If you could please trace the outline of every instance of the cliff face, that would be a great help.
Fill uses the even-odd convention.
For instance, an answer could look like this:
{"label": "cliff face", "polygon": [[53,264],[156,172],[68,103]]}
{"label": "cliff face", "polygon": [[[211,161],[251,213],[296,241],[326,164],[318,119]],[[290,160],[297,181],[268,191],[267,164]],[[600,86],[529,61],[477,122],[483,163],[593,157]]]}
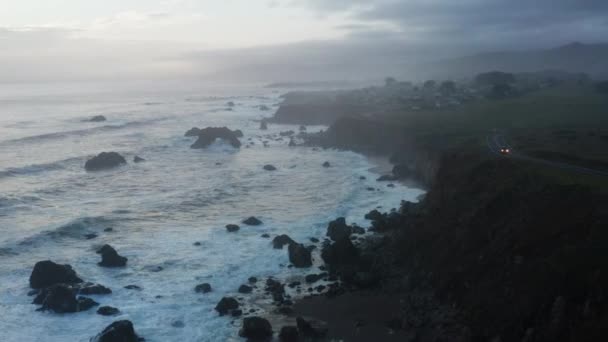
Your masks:
{"label": "cliff face", "polygon": [[457,304],[464,313],[474,336],[487,341],[499,335],[502,341],[582,341],[602,340],[608,333],[607,295],[608,282],[608,196],[584,187],[556,184],[528,171],[525,165],[506,159],[489,159],[474,155],[448,154],[441,161],[434,185],[421,206],[419,213],[412,216],[405,227],[400,227],[394,247],[401,253],[401,261],[412,274],[412,283],[416,286],[434,289],[445,302]]}

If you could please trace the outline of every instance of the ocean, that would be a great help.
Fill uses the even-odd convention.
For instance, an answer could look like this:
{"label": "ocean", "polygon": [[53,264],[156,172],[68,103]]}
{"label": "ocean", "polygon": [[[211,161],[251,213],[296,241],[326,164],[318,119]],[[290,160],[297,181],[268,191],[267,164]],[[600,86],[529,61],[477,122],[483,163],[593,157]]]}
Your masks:
{"label": "ocean", "polygon": [[[423,191],[398,184],[392,189],[377,181],[370,159],[352,152],[288,146],[289,138],[277,141],[279,131],[298,130],[299,126],[271,124],[266,132],[259,129],[259,120],[273,115],[283,91],[255,85],[207,85],[164,82],[160,83],[0,85],[0,294],[0,341],[87,341],[111,322],[122,319],[132,320],[138,334],[148,341],[237,341],[239,320],[218,316],[213,308],[223,296],[239,296],[260,314],[271,309],[258,294],[240,295],[235,292],[250,276],[294,279],[315,271],[321,260],[316,250],[313,254],[316,265],[311,269],[298,270],[286,267],[289,263],[286,250],[276,250],[262,234],[287,234],[298,242],[309,243],[311,237],[323,238],[329,221],[344,215],[349,223],[369,226],[363,215],[378,206],[386,211],[399,206],[401,200],[415,201]],[[99,303],[119,308],[122,314],[112,317],[99,316],[94,310],[72,314],[38,313],[29,296],[28,278],[36,261],[48,260],[71,265],[83,279],[112,288],[112,295],[90,296]],[[189,148],[195,139],[183,135],[193,127],[223,126],[244,131],[243,147],[237,150],[219,141],[203,151]],[[86,172],[83,166],[87,159],[103,151],[118,151],[130,162],[125,166],[101,172]],[[100,256],[94,251],[107,243],[129,259],[127,268],[111,269],[99,267]],[[253,228],[239,223],[250,215],[260,218],[264,224]],[[214,290],[204,295],[193,292],[195,285],[209,282]],[[227,233],[225,224],[240,224],[238,233]],[[106,122],[86,122],[94,115],[105,115]],[[272,173],[261,168],[268,163],[278,168]],[[147,159],[144,163],[132,163],[134,155]],[[142,287],[141,291],[124,289],[128,284]],[[326,127],[308,126],[309,133]],[[98,234],[95,239],[86,239],[86,234]],[[328,160],[333,167],[321,167]]]}

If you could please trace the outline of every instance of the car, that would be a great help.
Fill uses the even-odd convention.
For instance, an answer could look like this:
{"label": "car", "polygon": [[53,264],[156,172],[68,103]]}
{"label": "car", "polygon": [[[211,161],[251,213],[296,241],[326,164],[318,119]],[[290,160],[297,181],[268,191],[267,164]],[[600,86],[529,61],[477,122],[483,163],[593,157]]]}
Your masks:
{"label": "car", "polygon": [[512,150],[510,148],[506,147],[502,147],[501,149],[500,147],[500,153],[504,155],[508,155],[511,154]]}

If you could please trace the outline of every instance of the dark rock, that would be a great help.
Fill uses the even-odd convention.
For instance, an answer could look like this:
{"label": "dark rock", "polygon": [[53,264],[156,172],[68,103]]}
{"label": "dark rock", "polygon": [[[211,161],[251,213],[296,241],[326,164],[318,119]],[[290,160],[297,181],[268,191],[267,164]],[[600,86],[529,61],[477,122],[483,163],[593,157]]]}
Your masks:
{"label": "dark rock", "polygon": [[289,315],[293,314],[294,311],[292,310],[294,309],[289,306],[282,306],[277,309],[277,311],[278,313],[284,315]]}
{"label": "dark rock", "polygon": [[44,261],[41,261],[35,264],[34,268],[30,276],[29,282],[31,288],[38,289],[45,288],[59,283],[70,284],[82,283],[84,281],[77,276],[77,275],[70,265],[60,265],[48,260]]}
{"label": "dark rock", "polygon": [[94,116],[90,119],[87,121],[92,122],[103,122],[107,120],[105,116],[101,115],[97,115],[95,116]]}
{"label": "dark rock", "polygon": [[238,292],[244,294],[248,294],[252,292],[253,290],[254,289],[250,286],[246,285],[241,285],[238,290]]}
{"label": "dark rock", "polygon": [[365,180],[368,179],[364,176],[360,176],[359,179],[361,180]]}
{"label": "dark rock", "polygon": [[185,327],[185,326],[184,322],[180,320],[176,320],[171,323],[171,326],[175,328],[181,328]]}
{"label": "dark rock", "polygon": [[149,266],[145,266],[144,269],[150,272],[156,273],[159,272],[163,271],[165,269],[161,266],[157,265],[147,265]]}
{"label": "dark rock", "polygon": [[147,161],[145,159],[138,156],[134,156],[133,161],[135,163],[139,163]]}
{"label": "dark rock", "polygon": [[342,239],[337,241],[332,244],[325,245],[322,251],[321,255],[325,263],[333,267],[337,266],[338,267],[348,265],[354,265],[358,263],[359,259],[359,252],[355,246],[352,243],[350,239]]}
{"label": "dark rock", "polygon": [[290,262],[297,268],[303,268],[312,266],[311,252],[303,244],[291,243],[288,248],[289,258]]}
{"label": "dark rock", "polygon": [[109,227],[108,227],[104,229],[104,232],[112,232],[113,230],[113,228]]}
{"label": "dark rock", "polygon": [[284,296],[285,292],[284,285],[277,281],[271,278],[267,278],[265,290],[272,295],[274,301],[280,303],[284,301]]}
{"label": "dark rock", "polygon": [[235,310],[239,308],[239,304],[237,300],[231,297],[223,297],[217,305],[216,304],[215,310],[219,312],[220,316],[223,316],[227,314],[233,310]]}
{"label": "dark rock", "polygon": [[328,226],[326,235],[332,239],[332,240],[336,241],[344,239],[348,239],[352,232],[351,227],[346,224],[345,218],[342,217],[330,222]]}
{"label": "dark rock", "polygon": [[275,249],[281,249],[286,245],[292,244],[296,242],[287,235],[283,234],[275,237],[272,242]]}
{"label": "dark rock", "polygon": [[324,275],[320,274],[308,274],[310,275],[306,275],[305,278],[306,283],[314,283],[318,281],[323,278]]}
{"label": "dark rock", "polygon": [[200,284],[195,287],[195,292],[198,293],[208,293],[212,291],[211,285],[208,283],[202,283],[204,284]]}
{"label": "dark rock", "polygon": [[238,148],[242,145],[235,133],[226,127],[208,127],[199,131],[198,140],[190,148],[196,149],[200,149],[205,148],[212,144],[216,139],[221,139],[226,141],[230,143],[232,147]]}
{"label": "dark rock", "polygon": [[102,285],[98,284],[86,283],[86,284],[78,286],[78,294],[81,295],[98,295],[111,294],[112,290]]}
{"label": "dark rock", "polygon": [[193,127],[185,133],[185,136],[188,137],[194,137],[199,135],[201,130],[200,128],[194,127]]}
{"label": "dark rock", "polygon": [[267,130],[268,128],[267,122],[264,120],[263,119],[260,123],[260,129],[263,130]]}
{"label": "dark rock", "polygon": [[137,290],[141,291],[142,289],[142,288],[136,285],[128,285],[123,288],[131,290]]}
{"label": "dark rock", "polygon": [[377,179],[378,182],[389,181],[393,181],[397,179],[395,176],[391,175],[384,175],[378,178]]}
{"label": "dark rock", "polygon": [[58,313],[73,313],[87,310],[98,304],[91,299],[84,297],[80,297],[76,298],[75,290],[68,285],[64,284],[57,284],[43,290],[34,301],[35,304],[40,304],[43,306],[38,310],[43,311],[52,311]]}
{"label": "dark rock", "polygon": [[413,173],[413,172],[408,165],[404,164],[398,164],[393,167],[393,171],[392,172],[396,179],[401,179],[405,178],[412,177]]}
{"label": "dark rock", "polygon": [[332,167],[331,166],[331,164],[327,161],[323,163],[322,166],[326,168]]}
{"label": "dark rock", "polygon": [[89,233],[91,234],[86,234],[85,237],[88,241],[89,240],[94,239],[98,237],[98,235],[94,233]]}
{"label": "dark rock", "polygon": [[296,133],[292,130],[288,130],[290,131],[283,131],[278,134],[282,137],[284,137],[291,136],[295,134]]}
{"label": "dark rock", "polygon": [[90,341],[92,342],[136,342],[143,341],[135,332],[132,322],[127,320],[123,320],[114,322],[108,326],[99,334]]}
{"label": "dark rock", "polygon": [[308,320],[308,321],[301,317],[297,317],[296,320],[297,325],[300,335],[306,338],[311,338],[315,339],[322,338],[326,336],[328,331],[327,325],[323,322],[312,320]]}
{"label": "dark rock", "polygon": [[248,317],[243,320],[242,330],[240,330],[239,335],[250,340],[257,341],[261,341],[270,340],[273,335],[272,327],[269,321],[263,318],[259,317]]}
{"label": "dark rock", "polygon": [[292,138],[291,138],[288,145],[289,147],[293,147],[297,146],[297,145],[294,139]]}
{"label": "dark rock", "polygon": [[299,333],[297,327],[293,326],[283,326],[279,334],[279,341],[282,342],[298,342],[299,340]]}
{"label": "dark rock", "polygon": [[203,244],[200,242],[196,242],[192,245],[196,246],[200,246]]}
{"label": "dark rock", "polygon": [[365,219],[370,220],[379,220],[383,219],[383,215],[378,210],[374,209],[367,214],[365,215]]}
{"label": "dark rock", "polygon": [[229,224],[225,226],[228,232],[235,232],[239,231],[240,227],[237,225],[233,224]]}
{"label": "dark rock", "polygon": [[311,236],[310,241],[314,243],[318,243],[319,241],[319,239],[314,237],[312,237]]}
{"label": "dark rock", "polygon": [[100,266],[105,267],[124,267],[126,264],[128,259],[125,257],[119,255],[114,248],[107,244],[97,251],[98,254],[101,254],[103,260],[97,264]]}
{"label": "dark rock", "polygon": [[257,283],[258,279],[255,277],[250,277],[248,280],[249,283],[253,284]]}
{"label": "dark rock", "polygon": [[257,226],[263,224],[262,221],[261,221],[255,217],[252,216],[242,221],[242,223],[248,225],[253,226]]}
{"label": "dark rock", "polygon": [[119,154],[115,152],[103,152],[98,155],[88,160],[85,164],[85,169],[88,171],[95,171],[113,168],[120,166],[127,163],[124,157]]}
{"label": "dark rock", "polygon": [[297,281],[295,282],[293,282],[289,284],[288,285],[289,288],[294,288],[301,285],[301,283]]}
{"label": "dark rock", "polygon": [[354,224],[351,228],[351,230],[352,234],[356,234],[360,235],[365,234],[365,229],[362,227],[355,225]]}
{"label": "dark rock", "polygon": [[235,105],[236,104],[232,101],[228,101],[226,105],[229,107],[234,107]]}
{"label": "dark rock", "polygon": [[108,306],[102,306],[97,310],[97,314],[104,316],[112,316],[116,315],[120,313],[120,310],[116,308]]}
{"label": "dark rock", "polygon": [[263,168],[264,170],[269,171],[273,171],[277,170],[275,166],[268,164],[269,165],[265,165]]}
{"label": "dark rock", "polygon": [[270,238],[270,235],[266,233],[265,233],[260,236],[263,238]]}
{"label": "dark rock", "polygon": [[240,130],[235,130],[233,131],[234,135],[238,138],[240,138],[244,137],[244,135],[242,131]]}
{"label": "dark rock", "polygon": [[236,309],[231,312],[231,316],[234,317],[239,317],[243,315],[243,311],[240,309]]}

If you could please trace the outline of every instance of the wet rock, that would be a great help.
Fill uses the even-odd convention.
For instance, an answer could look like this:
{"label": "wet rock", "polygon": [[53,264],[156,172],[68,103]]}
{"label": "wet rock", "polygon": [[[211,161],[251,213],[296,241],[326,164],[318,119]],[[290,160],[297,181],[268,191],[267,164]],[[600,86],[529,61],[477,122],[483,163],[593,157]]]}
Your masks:
{"label": "wet rock", "polygon": [[270,238],[270,235],[266,233],[265,233],[260,236],[263,238]]}
{"label": "wet rock", "polygon": [[57,264],[49,260],[41,261],[35,264],[34,268],[30,276],[29,282],[31,288],[38,289],[45,288],[59,283],[70,284],[82,283],[84,281],[77,276],[77,275],[70,265],[63,265]]}
{"label": "wet rock", "polygon": [[302,244],[291,243],[288,248],[289,258],[290,262],[297,268],[303,268],[312,266],[311,251]]}
{"label": "wet rock", "polygon": [[370,220],[379,220],[383,219],[383,215],[378,210],[374,209],[365,215],[365,219]]}
{"label": "wet rock", "polygon": [[322,279],[325,275],[323,274],[308,274],[310,275],[306,275],[305,278],[306,283],[314,283]]}
{"label": "wet rock", "polygon": [[131,290],[137,290],[141,291],[143,289],[139,286],[135,285],[128,285],[123,288]]}
{"label": "wet rock", "polygon": [[257,226],[262,224],[262,221],[258,219],[257,218],[252,216],[242,221],[242,223],[248,225],[253,226]]}
{"label": "wet rock", "polygon": [[216,139],[221,139],[228,142],[232,147],[238,148],[242,145],[235,133],[226,127],[208,127],[199,131],[198,140],[190,148],[196,149],[200,149],[205,148],[212,144]]}
{"label": "wet rock", "polygon": [[351,227],[351,231],[353,235],[354,234],[360,235],[365,234],[365,229],[362,227],[356,226],[358,225],[354,225]]}
{"label": "wet rock", "polygon": [[236,104],[232,101],[228,101],[226,105],[229,107],[234,107],[235,105]]}
{"label": "wet rock", "polygon": [[85,237],[88,241],[89,240],[94,239],[98,237],[98,235],[94,233],[89,233],[91,234],[86,234]]}
{"label": "wet rock", "polygon": [[397,178],[395,176],[391,175],[384,175],[378,178],[377,179],[378,182],[391,181],[395,181]]}
{"label": "wet rock", "polygon": [[240,138],[244,137],[244,135],[242,131],[240,130],[235,130],[233,131],[234,135],[238,138]]}
{"label": "wet rock", "polygon": [[134,156],[133,161],[135,163],[139,163],[147,161],[145,159],[138,156]]}
{"label": "wet rock", "polygon": [[277,281],[271,278],[267,278],[265,290],[272,295],[274,301],[280,303],[284,301],[284,297],[285,293],[284,285]]}
{"label": "wet rock", "polygon": [[228,232],[236,232],[240,230],[240,226],[233,224],[229,224],[224,227],[226,228]]}
{"label": "wet rock", "polygon": [[93,342],[135,342],[144,341],[136,333],[133,326],[132,322],[127,320],[122,320],[114,322],[108,326],[99,334],[90,341]]}
{"label": "wet rock", "polygon": [[301,317],[297,317],[296,320],[297,325],[300,335],[306,338],[311,338],[315,339],[322,338],[326,336],[328,331],[327,325],[323,322],[314,320],[306,320]]}
{"label": "wet rock", "polygon": [[332,244],[326,244],[322,250],[321,256],[325,263],[333,267],[339,267],[349,265],[354,265],[358,263],[359,259],[359,252],[355,246],[352,243],[350,239],[342,239],[337,241]]}
{"label": "wet rock", "polygon": [[263,119],[260,123],[260,129],[263,130],[267,130],[268,128],[267,122],[264,120]]}
{"label": "wet rock", "polygon": [[176,320],[171,323],[171,326],[175,328],[181,328],[185,327],[185,326],[184,322],[180,320]]}
{"label": "wet rock", "polygon": [[111,294],[112,290],[104,286],[99,284],[86,283],[77,287],[79,296],[80,295],[98,295]]}
{"label": "wet rock", "polygon": [[241,285],[238,290],[238,292],[244,294],[248,294],[252,292],[253,290],[254,289],[250,286],[246,285]]}
{"label": "wet rock", "polygon": [[108,227],[104,229],[104,232],[112,232],[113,230],[113,228],[109,227]]}
{"label": "wet rock", "polygon": [[292,130],[288,130],[290,131],[283,131],[278,134],[282,137],[284,137],[291,136],[295,134],[296,133]]}
{"label": "wet rock", "polygon": [[248,280],[249,283],[253,284],[257,283],[258,279],[255,277],[250,277]]}
{"label": "wet rock", "polygon": [[212,291],[212,288],[210,284],[208,283],[202,283],[204,284],[200,284],[195,287],[195,292],[198,293],[208,293]]}
{"label": "wet rock", "polygon": [[217,305],[216,304],[215,310],[221,315],[219,316],[223,316],[239,308],[239,304],[237,300],[231,297],[223,297]]}
{"label": "wet rock", "polygon": [[96,252],[102,256],[102,261],[98,263],[99,266],[106,267],[122,267],[126,266],[127,258],[119,255],[114,248],[106,244]]}
{"label": "wet rock", "polygon": [[102,306],[97,310],[97,314],[104,316],[112,316],[116,315],[120,313],[120,310],[116,308],[109,306]]}
{"label": "wet rock", "polygon": [[319,241],[319,239],[314,237],[312,237],[311,236],[310,241],[314,243],[318,243]]}
{"label": "wet rock", "polygon": [[33,303],[43,305],[39,310],[42,311],[52,311],[56,313],[73,313],[87,310],[99,304],[89,298],[83,297],[76,297],[75,290],[68,285],[64,284],[56,284],[41,291],[39,295],[35,299]]}
{"label": "wet rock", "polygon": [[297,327],[293,326],[283,326],[279,334],[279,341],[282,342],[298,342],[299,340],[299,333]]}
{"label": "wet rock", "polygon": [[107,120],[105,116],[101,115],[98,115],[94,116],[87,121],[91,122],[103,122]]}
{"label": "wet rock", "polygon": [[287,235],[283,234],[275,237],[272,242],[273,246],[273,248],[277,249],[281,249],[286,245],[292,244],[296,242]]}
{"label": "wet rock", "polygon": [[243,311],[240,309],[236,309],[231,312],[231,316],[234,317],[239,317],[243,315]]}
{"label": "wet rock", "polygon": [[332,240],[336,241],[344,239],[348,239],[352,232],[351,227],[346,224],[345,218],[342,217],[330,222],[328,226],[326,235]]}
{"label": "wet rock", "polygon": [[269,164],[263,167],[264,170],[269,171],[274,171],[278,169],[274,166]]}
{"label": "wet rock", "polygon": [[326,168],[332,167],[331,166],[331,164],[327,161],[323,163],[322,166]]}
{"label": "wet rock", "polygon": [[120,166],[127,163],[124,157],[119,154],[115,152],[103,152],[98,155],[88,160],[85,164],[85,169],[88,171],[96,171],[113,168]]}
{"label": "wet rock", "polygon": [[243,320],[242,330],[240,330],[239,335],[250,340],[257,341],[261,341],[270,340],[273,335],[272,327],[269,321],[263,318],[259,317],[248,317]]}
{"label": "wet rock", "polygon": [[200,246],[203,244],[200,242],[196,242],[192,245],[196,246]]}
{"label": "wet rock", "polygon": [[201,129],[197,127],[193,127],[185,133],[185,136],[188,137],[195,137],[199,135],[201,130]]}

